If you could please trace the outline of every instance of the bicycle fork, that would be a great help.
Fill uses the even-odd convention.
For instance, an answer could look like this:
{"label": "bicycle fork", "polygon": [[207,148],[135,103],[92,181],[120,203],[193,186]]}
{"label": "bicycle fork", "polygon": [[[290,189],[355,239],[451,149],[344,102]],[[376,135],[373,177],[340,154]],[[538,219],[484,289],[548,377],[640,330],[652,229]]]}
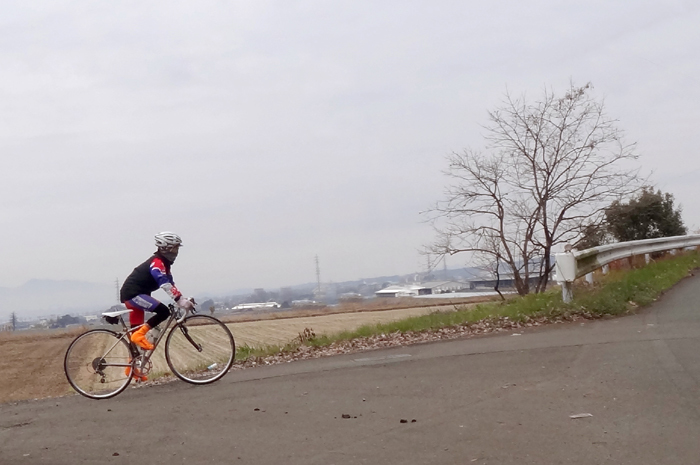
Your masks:
{"label": "bicycle fork", "polygon": [[180,324],[179,328],[187,340],[191,343],[193,347],[197,349],[198,352],[202,352],[203,349],[201,345],[194,341],[189,334],[188,330],[184,325]]}

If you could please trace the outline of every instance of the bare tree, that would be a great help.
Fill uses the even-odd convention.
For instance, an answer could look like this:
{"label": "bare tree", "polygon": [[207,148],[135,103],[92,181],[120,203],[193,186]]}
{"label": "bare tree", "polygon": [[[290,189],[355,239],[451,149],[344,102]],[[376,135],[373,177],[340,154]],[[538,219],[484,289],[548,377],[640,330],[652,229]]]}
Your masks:
{"label": "bare tree", "polygon": [[445,198],[427,212],[437,232],[437,240],[428,248],[431,253],[439,255],[468,252],[505,265],[511,270],[517,292],[522,295],[545,291],[553,266],[552,249],[560,243],[576,242],[585,226],[602,222],[604,210],[611,202],[635,192],[642,184],[638,169],[627,162],[638,158],[634,153],[635,144],[625,144],[617,122],[606,115],[603,102],[595,100],[591,95],[592,85],[577,87],[572,83],[564,96],[558,96],[552,91],[545,90],[540,101],[528,103],[524,97],[514,99],[508,92],[500,107],[489,113],[489,123],[484,128],[487,154],[467,149],[462,153],[453,153],[448,157],[449,167],[445,174],[451,179]]}

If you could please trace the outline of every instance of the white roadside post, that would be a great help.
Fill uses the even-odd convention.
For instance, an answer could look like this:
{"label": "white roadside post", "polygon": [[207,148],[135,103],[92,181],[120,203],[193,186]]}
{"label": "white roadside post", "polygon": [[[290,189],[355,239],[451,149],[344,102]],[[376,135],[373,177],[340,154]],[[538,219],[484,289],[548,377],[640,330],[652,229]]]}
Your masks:
{"label": "white roadside post", "polygon": [[576,259],[572,251],[572,246],[568,244],[565,247],[565,252],[555,254],[555,265],[557,280],[562,287],[562,296],[565,303],[571,302],[573,298],[573,292],[572,287],[573,283],[576,278]]}

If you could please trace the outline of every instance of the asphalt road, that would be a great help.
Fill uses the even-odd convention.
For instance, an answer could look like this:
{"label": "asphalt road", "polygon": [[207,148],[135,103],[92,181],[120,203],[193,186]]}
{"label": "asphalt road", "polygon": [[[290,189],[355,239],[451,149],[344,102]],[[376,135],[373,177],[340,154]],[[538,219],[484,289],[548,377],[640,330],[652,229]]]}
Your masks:
{"label": "asphalt road", "polygon": [[[581,324],[557,325],[510,334],[412,346],[233,372],[213,386],[195,387],[181,382],[129,390],[112,400],[95,401],[76,396],[0,406],[0,464],[201,464],[438,464],[700,464],[700,411],[698,407],[700,371],[700,276],[684,280],[655,304],[633,316]],[[571,415],[591,414],[572,420]]]}

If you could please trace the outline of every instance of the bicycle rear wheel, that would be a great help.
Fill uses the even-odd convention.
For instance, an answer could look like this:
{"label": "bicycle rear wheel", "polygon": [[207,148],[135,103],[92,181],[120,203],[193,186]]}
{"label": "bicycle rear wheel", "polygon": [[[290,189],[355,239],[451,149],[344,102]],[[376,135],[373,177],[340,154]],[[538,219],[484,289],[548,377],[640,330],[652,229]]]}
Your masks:
{"label": "bicycle rear wheel", "polygon": [[165,350],[166,360],[173,373],[182,380],[194,384],[204,384],[211,383],[223,377],[229,370],[234,362],[235,350],[235,342],[230,330],[220,321],[213,317],[205,315],[191,315],[175,326],[169,333],[166,340]]}
{"label": "bicycle rear wheel", "polygon": [[131,358],[129,346],[126,340],[113,331],[101,329],[95,329],[78,336],[71,344],[66,353],[64,361],[64,370],[69,383],[78,393],[93,399],[103,399],[112,397],[123,391],[128,385],[132,379]]}

